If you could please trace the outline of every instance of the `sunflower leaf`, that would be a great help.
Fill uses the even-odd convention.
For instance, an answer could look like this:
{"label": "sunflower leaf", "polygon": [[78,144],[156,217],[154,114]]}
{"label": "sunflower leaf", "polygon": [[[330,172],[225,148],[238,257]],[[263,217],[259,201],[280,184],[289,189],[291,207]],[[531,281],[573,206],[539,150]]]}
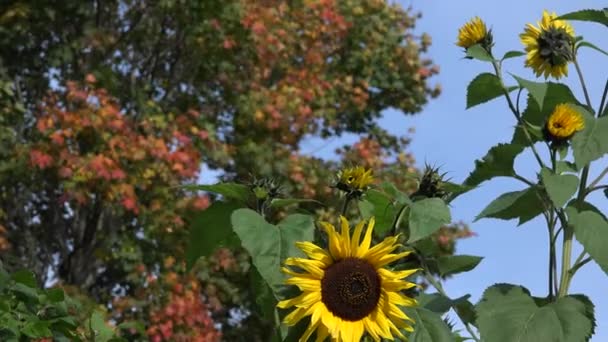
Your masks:
{"label": "sunflower leaf", "polygon": [[591,210],[580,210],[570,205],[566,210],[570,223],[574,228],[576,239],[583,245],[585,250],[600,267],[605,272],[608,274],[608,249],[605,248],[608,246],[608,221],[600,214]]}
{"label": "sunflower leaf", "polygon": [[273,225],[265,221],[263,217],[251,209],[238,209],[232,213],[231,218],[232,226],[234,231],[240,239],[242,245],[250,254],[254,265],[276,295],[283,285],[284,276],[280,270],[284,260],[291,256],[303,256],[302,252],[294,246],[296,241],[312,241],[314,236],[314,221],[310,215],[294,214],[287,217],[277,225]]}
{"label": "sunflower leaf", "polygon": [[560,16],[556,19],[574,20],[581,21],[589,21],[599,23],[608,26],[608,13],[607,9],[602,10],[598,10],[586,9],[587,10],[582,10],[568,13]]}
{"label": "sunflower leaf", "polygon": [[391,229],[394,219],[397,214],[397,209],[393,204],[391,198],[386,194],[377,190],[373,189],[366,191],[363,200],[358,202],[360,210],[364,219],[368,219],[375,216],[375,224],[374,231],[381,236]]}
{"label": "sunflower leaf", "polygon": [[443,200],[436,198],[427,198],[415,202],[410,206],[409,221],[409,230],[410,234],[408,242],[414,242],[432,234],[442,226],[450,223],[451,219],[450,210]]}
{"label": "sunflower leaf", "polygon": [[582,107],[578,106],[577,109],[582,112],[585,120],[585,128],[580,132],[576,133],[572,139],[572,145],[575,162],[578,168],[580,169],[587,165],[588,163],[601,157],[608,152],[608,117],[604,117],[596,118]]}
{"label": "sunflower leaf", "polygon": [[539,307],[528,291],[524,287],[507,284],[498,284],[487,288],[477,306],[478,317],[477,321],[482,340],[497,342],[525,342],[552,341],[575,342],[588,340],[593,332],[594,321],[589,314],[590,306],[575,296],[567,296]]}
{"label": "sunflower leaf", "polygon": [[443,277],[463,272],[469,271],[475,268],[483,259],[483,257],[474,256],[468,255],[453,255],[449,256],[441,256],[436,260],[440,274]]}
{"label": "sunflower leaf", "polygon": [[225,182],[214,184],[204,184],[188,185],[181,187],[187,190],[196,191],[206,191],[222,195],[224,198],[236,200],[243,203],[247,203],[252,196],[252,192],[247,185],[237,183]]}
{"label": "sunflower leaf", "polygon": [[604,50],[591,43],[586,41],[583,41],[578,44],[577,49],[581,47],[588,47],[597,51],[607,56],[608,56],[608,52],[607,52]]}
{"label": "sunflower leaf", "polygon": [[526,55],[526,53],[522,51],[512,50],[507,52],[506,52],[502,59],[500,60],[504,60],[521,56]]}
{"label": "sunflower leaf", "polygon": [[524,190],[505,193],[501,195],[490,203],[482,211],[475,219],[476,221],[482,218],[495,218],[507,220],[518,218],[519,222],[518,225],[521,225],[526,222],[541,214],[544,208],[544,204],[539,197],[540,196],[539,189],[535,186],[534,186]]}
{"label": "sunflower leaf", "polygon": [[467,48],[466,52],[466,56],[468,57],[477,59],[483,61],[490,61],[490,62],[494,60],[492,56],[479,44],[477,44]]}
{"label": "sunflower leaf", "polygon": [[545,96],[547,93],[548,87],[548,83],[542,82],[535,82],[524,79],[519,77],[515,75],[512,75],[516,80],[520,86],[520,87],[525,88],[536,101],[541,111],[543,106]]}
{"label": "sunflower leaf", "polygon": [[186,252],[186,261],[188,268],[192,267],[199,258],[204,256],[208,256],[215,251],[218,247],[227,246],[238,245],[238,240],[231,229],[230,218],[233,211],[241,207],[241,205],[234,203],[227,203],[217,201],[206,209],[195,214],[190,227],[190,237],[188,246]]}
{"label": "sunflower leaf", "polygon": [[475,186],[489,179],[500,176],[513,176],[515,173],[513,166],[515,158],[524,150],[524,146],[517,144],[498,144],[490,149],[486,155],[482,159],[475,162],[476,166],[464,182],[465,185],[470,186]]}
{"label": "sunflower leaf", "polygon": [[500,80],[496,75],[489,73],[481,73],[470,82],[467,88],[467,94],[466,98],[467,102],[466,108],[468,109],[482,103],[487,102],[502,95],[504,92],[502,84]]}
{"label": "sunflower leaf", "polygon": [[569,174],[563,175],[555,174],[550,170],[546,168],[543,168],[540,173],[542,181],[549,197],[553,203],[558,208],[562,208],[575,193],[578,187],[579,180],[577,176]]}
{"label": "sunflower leaf", "polygon": [[409,337],[409,342],[452,342],[453,340],[450,328],[449,327],[439,314],[423,308],[409,309],[404,310],[415,322],[414,330]]}

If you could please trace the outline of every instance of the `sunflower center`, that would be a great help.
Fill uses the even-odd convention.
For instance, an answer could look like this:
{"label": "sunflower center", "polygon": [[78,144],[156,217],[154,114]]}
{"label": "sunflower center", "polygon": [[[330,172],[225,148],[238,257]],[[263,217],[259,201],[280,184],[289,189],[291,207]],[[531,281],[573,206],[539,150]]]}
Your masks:
{"label": "sunflower center", "polygon": [[381,287],[380,278],[374,267],[365,260],[351,257],[342,260],[335,263],[325,270],[325,274],[321,282],[322,300],[325,305],[332,313],[341,318],[348,321],[356,321],[365,317],[375,309],[379,300]]}
{"label": "sunflower center", "polygon": [[552,27],[547,30],[543,30],[539,36],[537,41],[539,46],[540,57],[544,60],[548,62],[553,66],[565,65],[568,61],[572,60],[572,45],[571,36],[562,28],[558,28]]}

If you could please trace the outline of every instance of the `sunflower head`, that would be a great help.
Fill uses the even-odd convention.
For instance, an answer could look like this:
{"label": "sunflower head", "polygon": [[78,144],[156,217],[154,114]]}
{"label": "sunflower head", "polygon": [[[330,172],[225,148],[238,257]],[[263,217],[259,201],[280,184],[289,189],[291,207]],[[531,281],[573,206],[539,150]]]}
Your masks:
{"label": "sunflower head", "polygon": [[279,302],[277,306],[284,309],[294,308],[284,319],[285,324],[292,326],[304,318],[310,316],[310,323],[299,341],[307,341],[315,331],[317,341],[323,341],[328,337],[337,342],[359,342],[366,332],[376,341],[383,339],[393,340],[395,335],[404,340],[401,330],[412,331],[412,320],[399,307],[417,305],[415,300],[404,295],[401,291],[417,286],[403,279],[418,271],[416,269],[410,270],[393,271],[385,268],[388,264],[405,257],[412,252],[408,251],[394,253],[401,246],[397,242],[398,237],[388,237],[375,246],[371,246],[374,223],[373,217],[366,226],[366,221],[358,223],[351,235],[349,224],[345,217],[341,217],[341,227],[338,233],[332,224],[325,222],[319,223],[328,235],[328,248],[324,249],[310,242],[299,242],[295,244],[307,255],[307,258],[287,258],[282,272],[292,276],[286,280],[286,284],[296,286],[302,291],[298,296]]}
{"label": "sunflower head", "polygon": [[262,178],[258,179],[254,179],[250,185],[250,189],[258,200],[266,200],[278,197],[280,196],[282,191],[281,187],[275,179],[271,178]]}
{"label": "sunflower head", "polygon": [[493,44],[493,39],[491,31],[487,29],[486,25],[479,17],[475,17],[463,25],[459,30],[456,45],[467,49],[472,46],[477,44],[481,44],[483,48],[490,52],[491,48]]}
{"label": "sunflower head", "polygon": [[339,189],[348,193],[352,195],[361,195],[364,191],[368,189],[369,185],[373,183],[374,179],[372,175],[372,169],[367,169],[361,166],[357,166],[350,168],[346,168],[339,171],[337,176],[338,180],[336,186]]}
{"label": "sunflower head", "polygon": [[581,113],[569,104],[564,103],[556,106],[554,110],[548,119],[544,128],[544,131],[546,139],[554,143],[561,143],[565,142],[572,137],[575,133],[584,129],[584,119]]}
{"label": "sunflower head", "polygon": [[574,31],[571,25],[567,21],[561,20],[555,20],[557,14],[544,11],[542,19],[538,23],[538,27],[528,23],[524,31],[520,36],[520,40],[525,47],[527,53],[525,65],[533,69],[537,76],[544,75],[545,78],[552,76],[557,79],[568,74],[568,63],[574,59]]}

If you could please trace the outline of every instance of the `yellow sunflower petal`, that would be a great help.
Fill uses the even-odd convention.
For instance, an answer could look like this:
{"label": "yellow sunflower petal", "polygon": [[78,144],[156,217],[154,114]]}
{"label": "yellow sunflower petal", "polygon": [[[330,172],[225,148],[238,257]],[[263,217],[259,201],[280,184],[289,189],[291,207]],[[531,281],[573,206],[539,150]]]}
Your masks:
{"label": "yellow sunflower petal", "polygon": [[369,249],[371,244],[371,240],[375,221],[374,217],[371,217],[368,223],[366,232],[363,240],[357,251],[356,255],[355,256],[359,258],[363,258],[363,256],[365,256]]}
{"label": "yellow sunflower petal", "polygon": [[349,228],[350,230],[349,224],[347,220],[344,216],[340,216],[341,226],[341,248],[343,252],[343,257],[350,257],[351,255],[351,246],[350,235]]}
{"label": "yellow sunflower petal", "polygon": [[324,273],[323,269],[327,266],[323,262],[316,260],[307,259],[301,258],[294,258],[290,257],[285,260],[285,265],[294,266],[298,267],[306,271],[317,279],[322,279]]}
{"label": "yellow sunflower petal", "polygon": [[317,260],[321,262],[326,266],[330,265],[333,261],[331,257],[325,250],[311,242],[296,242],[296,246],[306,254],[310,259]]}
{"label": "yellow sunflower petal", "polygon": [[296,285],[300,290],[305,291],[321,291],[321,284],[320,280],[304,278],[300,277],[293,277],[286,280],[284,284],[291,285]]}
{"label": "yellow sunflower petal", "polygon": [[334,261],[335,260],[343,259],[344,255],[341,246],[340,236],[338,234],[335,230],[335,227],[331,224],[327,222],[320,222],[321,227],[325,230],[328,236],[329,251]]}

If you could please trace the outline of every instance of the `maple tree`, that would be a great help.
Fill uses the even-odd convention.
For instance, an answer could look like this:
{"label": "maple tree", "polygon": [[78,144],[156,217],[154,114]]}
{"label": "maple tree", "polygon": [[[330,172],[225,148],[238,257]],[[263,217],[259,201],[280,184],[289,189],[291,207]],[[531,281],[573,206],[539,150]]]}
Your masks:
{"label": "maple tree", "polygon": [[[40,1],[0,3],[0,100],[2,111],[0,118],[0,256],[9,270],[28,268],[36,274],[42,284],[53,282],[71,286],[97,303],[112,304],[115,321],[139,320],[147,323],[145,332],[132,332],[156,341],[201,333],[200,340],[213,341],[219,338],[208,312],[224,326],[222,334],[229,334],[230,309],[255,306],[243,275],[247,273],[247,258],[242,251],[225,251],[205,262],[225,265],[193,276],[182,266],[191,212],[207,208],[214,196],[178,187],[198,180],[202,166],[219,171],[223,180],[282,176],[283,189],[295,197],[313,197],[324,203],[336,200],[329,187],[336,169],[343,163],[360,164],[383,170],[377,177],[400,184],[403,191],[415,189],[413,157],[406,152],[409,139],[391,135],[376,123],[383,110],[391,107],[406,113],[418,113],[429,98],[439,95],[440,88],[427,80],[439,71],[424,55],[431,38],[412,33],[418,14],[380,0],[229,1],[63,1],[53,5]],[[337,151],[337,161],[325,160],[300,151],[301,142],[311,137],[332,138],[348,132],[363,136],[357,144]],[[264,325],[247,317],[240,329]],[[185,309],[199,313],[189,318],[181,316]],[[146,303],[151,294],[158,294],[159,302]],[[320,207],[301,205],[327,216]],[[173,266],[165,261],[170,257],[178,260]],[[450,234],[446,244],[461,235]],[[138,306],[135,316],[126,313]],[[237,290],[228,292],[226,283]]]}

